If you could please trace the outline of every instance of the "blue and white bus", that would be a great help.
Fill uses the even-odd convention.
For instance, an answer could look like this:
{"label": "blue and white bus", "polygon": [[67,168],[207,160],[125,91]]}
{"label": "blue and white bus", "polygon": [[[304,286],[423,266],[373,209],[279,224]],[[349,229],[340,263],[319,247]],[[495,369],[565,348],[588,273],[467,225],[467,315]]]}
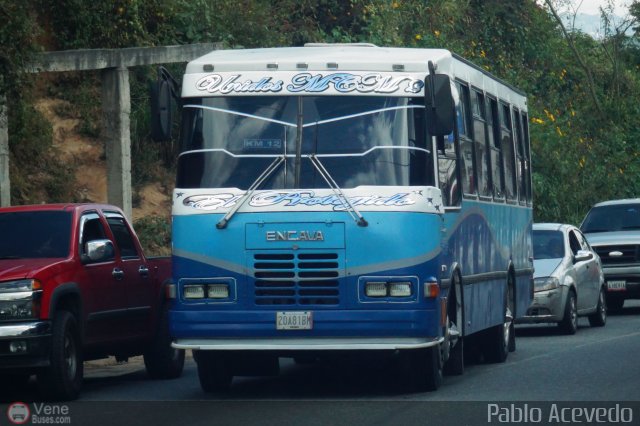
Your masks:
{"label": "blue and white bus", "polygon": [[[502,362],[515,347],[514,319],[524,315],[532,299],[532,203],[526,95],[446,49],[384,48],[366,44],[338,45],[311,44],[304,47],[215,51],[188,63],[182,84],[180,149],[172,211],[173,300],[169,318],[174,347],[193,350],[202,389],[209,392],[227,389],[234,376],[277,373],[279,356],[307,359],[358,351],[360,355],[388,353],[399,358],[416,388],[436,390],[442,382],[443,369],[458,375],[464,371],[464,343],[474,339],[474,345],[489,361]],[[160,100],[155,105],[156,128],[167,129],[166,80],[159,79]]]}

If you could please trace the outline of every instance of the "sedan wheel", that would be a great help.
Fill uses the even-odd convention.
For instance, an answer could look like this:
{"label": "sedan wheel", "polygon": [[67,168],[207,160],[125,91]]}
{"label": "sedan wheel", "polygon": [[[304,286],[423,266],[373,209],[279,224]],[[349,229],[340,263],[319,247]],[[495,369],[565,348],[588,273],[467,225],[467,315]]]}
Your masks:
{"label": "sedan wheel", "polygon": [[595,312],[588,317],[590,325],[593,327],[600,327],[606,325],[607,313],[607,308],[604,288],[601,288],[599,295],[597,307]]}
{"label": "sedan wheel", "polygon": [[577,329],[577,309],[576,296],[573,290],[571,290],[567,298],[563,320],[559,324],[559,326],[565,334],[571,335],[576,333]]}

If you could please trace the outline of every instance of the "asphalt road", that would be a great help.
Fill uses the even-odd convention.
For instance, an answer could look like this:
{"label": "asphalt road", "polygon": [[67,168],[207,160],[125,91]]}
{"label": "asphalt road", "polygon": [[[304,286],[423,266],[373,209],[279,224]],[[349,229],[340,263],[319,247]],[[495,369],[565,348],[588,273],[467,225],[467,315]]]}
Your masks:
{"label": "asphalt road", "polygon": [[[411,393],[398,380],[396,367],[388,362],[372,362],[346,361],[340,364],[324,364],[298,365],[288,359],[281,359],[281,373],[278,377],[236,378],[230,391],[224,395],[203,394],[199,385],[195,363],[189,356],[182,378],[169,381],[153,381],[148,379],[139,357],[126,364],[86,362],[86,375],[80,401],[167,401],[207,401],[209,409],[222,403],[225,407],[233,406],[245,415],[261,405],[292,407],[313,402],[328,402],[341,405],[346,412],[362,403],[368,404],[367,414],[377,413],[368,423],[388,424],[390,419],[381,406],[393,407],[394,403],[433,402],[431,409],[448,409],[436,401],[481,401],[483,413],[487,404],[498,401],[522,403],[532,401],[576,404],[582,401],[599,401],[613,403],[635,402],[634,423],[640,420],[640,376],[640,301],[628,301],[622,313],[609,316],[605,327],[591,329],[586,318],[580,318],[578,332],[572,336],[565,336],[553,325],[520,325],[516,327],[517,351],[509,354],[508,360],[501,364],[468,363],[463,376],[447,376],[437,392]],[[35,384],[31,383],[26,390],[5,395],[4,401],[38,401]],[[262,417],[256,416],[257,423],[269,424]],[[325,424],[321,415],[315,414],[319,424]],[[352,423],[348,416],[342,416],[346,423]],[[370,410],[373,402],[376,410]],[[403,419],[411,423],[413,418]]]}

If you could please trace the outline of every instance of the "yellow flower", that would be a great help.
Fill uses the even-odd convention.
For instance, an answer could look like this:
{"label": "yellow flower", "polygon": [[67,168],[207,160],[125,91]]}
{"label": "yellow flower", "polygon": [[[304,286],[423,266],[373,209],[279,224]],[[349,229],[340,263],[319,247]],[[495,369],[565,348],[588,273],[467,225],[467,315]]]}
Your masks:
{"label": "yellow flower", "polygon": [[481,50],[480,52],[480,56],[484,58],[485,56],[486,58],[486,54],[484,50]]}
{"label": "yellow flower", "polygon": [[557,125],[556,127],[556,132],[557,132],[559,136],[563,136],[563,134],[561,130]]}
{"label": "yellow flower", "polygon": [[422,39],[422,35],[420,34],[416,34],[415,37],[416,40],[420,40]]}
{"label": "yellow flower", "polygon": [[543,124],[545,123],[544,120],[543,120],[539,118],[534,118],[536,117],[532,118],[532,122],[538,124]]}
{"label": "yellow flower", "polygon": [[555,121],[555,118],[552,113],[545,109],[544,110],[544,111],[547,116],[552,122]]}
{"label": "yellow flower", "polygon": [[579,164],[580,168],[583,168],[585,164],[585,158],[583,157],[579,160]]}
{"label": "yellow flower", "polygon": [[395,10],[396,9],[399,7],[399,3],[397,2],[393,2],[392,6]]}
{"label": "yellow flower", "polygon": [[434,35],[437,37],[439,37],[441,33],[439,30],[434,30]]}

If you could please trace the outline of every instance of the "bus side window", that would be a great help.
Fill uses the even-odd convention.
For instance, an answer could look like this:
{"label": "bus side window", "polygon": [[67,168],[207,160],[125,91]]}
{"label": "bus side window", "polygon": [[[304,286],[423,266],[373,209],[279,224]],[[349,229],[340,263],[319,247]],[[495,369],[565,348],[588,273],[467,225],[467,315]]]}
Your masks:
{"label": "bus side window", "polygon": [[504,194],[502,154],[500,135],[500,125],[498,117],[498,107],[497,100],[492,98],[487,98],[487,105],[488,109],[486,117],[487,127],[487,134],[488,138],[491,181],[493,189],[493,194],[496,199],[504,199]]}
{"label": "bus side window", "polygon": [[521,115],[519,111],[514,109],[513,112],[513,119],[515,130],[514,134],[516,153],[516,172],[517,186],[520,203],[522,204],[526,203],[526,183],[525,163],[521,121]]}
{"label": "bus side window", "polygon": [[473,130],[473,135],[475,155],[475,175],[477,179],[478,191],[480,196],[491,197],[492,191],[489,185],[489,169],[487,148],[486,129],[485,99],[483,94],[478,91],[474,90],[472,94]]}
{"label": "bus side window", "polygon": [[459,114],[458,119],[459,153],[461,172],[463,194],[476,195],[476,182],[473,162],[474,160],[473,140],[471,139],[470,98],[469,88],[464,83],[456,82],[460,98],[460,102],[456,107]]}
{"label": "bus side window", "polygon": [[501,142],[503,153],[504,170],[505,180],[505,193],[507,199],[513,201],[517,199],[515,166],[514,147],[514,140],[512,130],[510,109],[507,104],[501,103],[499,108],[500,114]]}

